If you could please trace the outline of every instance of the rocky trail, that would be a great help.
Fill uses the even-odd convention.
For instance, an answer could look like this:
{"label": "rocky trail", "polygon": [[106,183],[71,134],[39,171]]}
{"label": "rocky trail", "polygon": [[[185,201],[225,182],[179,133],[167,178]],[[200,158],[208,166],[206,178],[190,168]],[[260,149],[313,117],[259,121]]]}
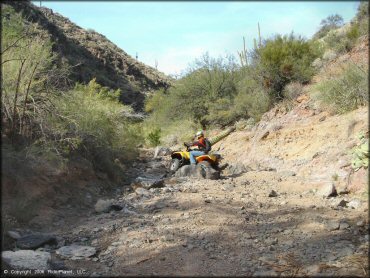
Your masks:
{"label": "rocky trail", "polygon": [[[17,248],[37,250],[10,251],[4,256],[11,267],[49,269],[79,272],[91,276],[123,276],[154,275],[178,276],[182,275],[267,276],[314,275],[367,276],[368,228],[367,216],[368,204],[355,196],[344,194],[330,197],[332,188],[324,188],[318,191],[308,189],[298,183],[295,174],[275,169],[246,169],[242,167],[229,168],[218,180],[212,180],[184,177],[166,177],[169,155],[153,158],[153,151],[143,150],[141,161],[132,166],[142,176],[133,183],[135,190],[118,191],[110,200],[99,200],[95,206],[95,211],[75,215],[59,226],[50,226],[42,233],[26,237],[27,231],[13,231],[12,237],[17,239]],[[296,184],[293,188],[285,186],[290,182]]]}

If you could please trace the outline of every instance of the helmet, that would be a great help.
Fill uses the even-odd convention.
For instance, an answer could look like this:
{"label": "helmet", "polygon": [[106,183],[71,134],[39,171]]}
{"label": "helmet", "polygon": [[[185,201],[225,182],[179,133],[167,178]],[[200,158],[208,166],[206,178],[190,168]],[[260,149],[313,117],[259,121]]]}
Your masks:
{"label": "helmet", "polygon": [[197,139],[198,138],[204,136],[204,135],[203,131],[198,131],[196,134]]}

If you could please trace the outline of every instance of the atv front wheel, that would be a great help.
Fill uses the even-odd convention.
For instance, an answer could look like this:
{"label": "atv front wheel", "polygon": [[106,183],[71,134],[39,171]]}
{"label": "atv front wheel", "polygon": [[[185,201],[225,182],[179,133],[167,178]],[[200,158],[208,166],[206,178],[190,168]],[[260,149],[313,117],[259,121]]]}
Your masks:
{"label": "atv front wheel", "polygon": [[176,158],[172,159],[172,160],[170,164],[170,170],[173,174],[174,173],[179,169],[181,165],[181,161],[179,159]]}

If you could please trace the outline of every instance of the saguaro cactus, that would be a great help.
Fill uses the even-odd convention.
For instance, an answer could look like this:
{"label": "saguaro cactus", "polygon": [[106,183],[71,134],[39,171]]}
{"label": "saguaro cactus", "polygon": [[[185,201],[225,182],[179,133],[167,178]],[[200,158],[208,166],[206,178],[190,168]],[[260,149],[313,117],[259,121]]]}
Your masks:
{"label": "saguaro cactus", "polygon": [[243,35],[243,50],[239,52],[238,53],[240,59],[241,65],[242,67],[246,66],[248,62],[247,57],[247,52],[246,47],[245,38]]}

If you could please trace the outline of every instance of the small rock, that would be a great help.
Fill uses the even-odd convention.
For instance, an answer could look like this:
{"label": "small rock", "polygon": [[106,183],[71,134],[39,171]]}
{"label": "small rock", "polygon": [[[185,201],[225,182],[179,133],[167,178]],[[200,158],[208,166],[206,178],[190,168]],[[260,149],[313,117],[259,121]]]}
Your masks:
{"label": "small rock", "polygon": [[139,177],[135,179],[135,180],[131,185],[132,188],[134,189],[139,188],[141,187],[145,189],[156,188],[164,187],[164,180],[162,179],[152,178],[140,177]]}
{"label": "small rock", "polygon": [[317,274],[321,272],[321,269],[319,265],[311,265],[304,267],[304,273],[305,271],[307,275],[313,275]]}
{"label": "small rock", "polygon": [[139,188],[136,189],[135,192],[137,195],[142,196],[148,197],[152,196],[151,192],[144,188],[139,187]]}
{"label": "small rock", "polygon": [[355,209],[357,209],[361,207],[361,201],[357,199],[353,199],[355,200],[351,200],[347,205],[349,207]]}
{"label": "small rock", "polygon": [[325,114],[324,116],[320,117],[319,120],[321,122],[325,120],[326,118]]}
{"label": "small rock", "polygon": [[284,171],[280,172],[280,174],[283,178],[284,177],[296,176],[296,173],[293,171]]}
{"label": "small rock", "polygon": [[340,226],[339,229],[342,230],[347,229],[351,226],[346,222],[340,222]]}
{"label": "small rock", "polygon": [[112,204],[113,200],[107,200],[99,199],[95,205],[95,210],[97,213],[101,213],[103,212],[108,213],[110,211]]}
{"label": "small rock", "polygon": [[121,206],[116,204],[112,204],[109,209],[111,212],[111,210],[116,211],[120,211],[124,208]]}
{"label": "small rock", "polygon": [[271,191],[268,195],[268,197],[277,197],[278,195],[276,191],[272,190]]}
{"label": "small rock", "polygon": [[344,200],[340,200],[337,204],[336,206],[341,207],[346,207],[348,202]]}
{"label": "small rock", "polygon": [[260,271],[257,271],[253,273],[252,277],[277,277],[278,275],[278,273],[273,270],[265,270]]}
{"label": "small rock", "polygon": [[334,183],[329,183],[324,185],[323,185],[321,189],[318,192],[319,195],[327,198],[336,196],[337,195],[337,191],[335,186]]}
{"label": "small rock", "polygon": [[74,245],[69,245],[71,246],[66,246],[59,248],[56,252],[56,254],[60,255],[62,257],[72,259],[81,259],[90,257],[94,255],[95,255],[96,251],[95,247],[86,246]]}
{"label": "small rock", "polygon": [[327,229],[330,231],[338,230],[340,228],[340,224],[339,221],[331,220],[333,221],[329,221],[327,224]]}
{"label": "small rock", "polygon": [[50,265],[51,257],[50,253],[46,252],[37,251],[29,250],[19,250],[14,252],[12,251],[2,251],[2,259],[10,268],[18,270],[41,270],[50,269]]}
{"label": "small rock", "polygon": [[361,220],[356,223],[356,224],[358,227],[362,227],[365,226],[365,221],[363,220]]}

